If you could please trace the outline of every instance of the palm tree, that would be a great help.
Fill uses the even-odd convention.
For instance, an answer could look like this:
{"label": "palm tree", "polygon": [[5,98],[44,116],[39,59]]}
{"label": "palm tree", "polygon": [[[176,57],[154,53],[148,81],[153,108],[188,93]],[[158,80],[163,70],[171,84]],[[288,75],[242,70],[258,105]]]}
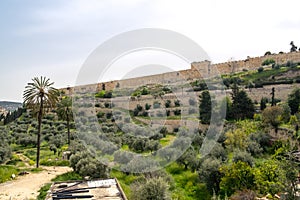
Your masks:
{"label": "palm tree", "polygon": [[36,77],[32,79],[33,83],[27,83],[27,85],[23,94],[24,103],[25,107],[31,109],[35,112],[37,112],[38,123],[37,142],[37,148],[36,165],[37,169],[39,167],[40,151],[40,145],[41,129],[42,119],[45,107],[46,108],[51,108],[55,106],[58,100],[59,92],[58,90],[52,87],[52,86],[55,82],[50,82],[50,79],[42,76],[40,78]]}
{"label": "palm tree", "polygon": [[73,118],[73,114],[71,109],[72,105],[72,99],[69,97],[66,96],[61,99],[61,100],[57,105],[57,113],[59,118],[63,120],[66,120],[67,124],[68,142],[69,145],[70,143],[70,122]]}

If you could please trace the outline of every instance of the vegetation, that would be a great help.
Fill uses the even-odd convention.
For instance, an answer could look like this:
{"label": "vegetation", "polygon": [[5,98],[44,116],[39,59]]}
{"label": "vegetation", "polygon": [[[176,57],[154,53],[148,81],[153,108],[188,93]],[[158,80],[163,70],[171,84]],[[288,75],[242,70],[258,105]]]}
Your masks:
{"label": "vegetation", "polygon": [[[299,172],[299,160],[294,152],[299,152],[300,135],[299,130],[300,115],[299,110],[300,89],[296,89],[290,94],[287,101],[279,103],[276,99],[279,90],[270,91],[269,97],[263,97],[260,102],[253,102],[245,91],[257,86],[276,82],[280,79],[269,78],[298,68],[282,66],[276,69],[272,60],[266,60],[263,65],[273,65],[258,71],[244,72],[223,77],[225,85],[231,89],[231,95],[221,101],[227,105],[227,111],[225,125],[218,138],[211,143],[212,147],[208,154],[204,156],[200,154],[203,142],[211,142],[214,132],[208,132],[207,127],[210,122],[211,114],[215,110],[210,106],[218,99],[209,93],[206,84],[199,80],[193,82],[192,86],[198,93],[199,99],[190,98],[185,101],[164,98],[165,94],[173,91],[169,87],[158,85],[152,85],[142,86],[133,91],[115,91],[110,94],[102,84],[102,90],[96,96],[96,118],[91,115],[88,108],[94,104],[88,99],[84,99],[84,109],[78,111],[79,118],[74,121],[71,110],[71,99],[61,94],[60,99],[48,79],[42,77],[33,79],[34,83],[29,83],[24,93],[24,100],[27,110],[23,110],[20,115],[8,123],[0,127],[0,182],[10,180],[12,174],[18,174],[25,166],[42,165],[58,166],[62,165],[72,167],[73,171],[57,177],[51,181],[82,180],[84,176],[91,179],[116,177],[129,199],[177,199],[181,200],[204,199],[251,199],[268,195],[272,199],[277,193],[285,194],[288,199],[295,199],[297,190],[296,183]],[[188,111],[189,115],[198,117],[201,129],[196,128],[191,130],[183,126],[153,125],[151,120],[179,120]],[[134,99],[132,109],[126,112],[106,99],[121,95],[122,92]],[[157,155],[171,161],[175,154],[178,158],[163,169],[157,170],[157,162],[135,158],[135,154],[147,156]],[[75,138],[81,134],[88,137],[91,132],[93,137],[85,144]],[[40,189],[39,199],[43,199],[50,185],[48,184]],[[109,169],[105,163],[117,163],[116,168],[122,170]],[[90,148],[97,137],[102,139],[96,148]],[[68,160],[62,160],[62,153],[69,150]],[[156,170],[143,171],[145,167]],[[183,153],[184,146],[191,144]],[[195,112],[190,111],[194,105]],[[41,92],[45,88],[41,86],[50,87]],[[194,137],[189,137],[190,131]],[[101,131],[98,130],[100,124]]]}
{"label": "vegetation", "polygon": [[234,119],[237,120],[249,118],[253,118],[253,117],[255,110],[254,105],[252,101],[244,90],[240,90],[237,86],[236,84],[235,84],[232,89],[232,104],[231,108],[232,110],[227,112],[233,113],[232,114]]}
{"label": "vegetation", "polygon": [[73,121],[72,103],[72,99],[69,97],[64,97],[57,105],[57,112],[59,119],[65,120],[67,123],[67,128],[68,140],[68,144],[70,144],[70,122]]}
{"label": "vegetation", "polygon": [[211,110],[212,105],[211,101],[211,97],[209,93],[209,91],[205,90],[200,96],[200,106],[199,104],[200,119],[203,124],[209,124],[210,122],[211,117],[211,113],[212,109]]}
{"label": "vegetation", "polygon": [[295,89],[289,96],[288,99],[288,103],[291,110],[291,114],[293,115],[299,111],[300,99],[300,89],[299,88]]}
{"label": "vegetation", "polygon": [[54,107],[58,100],[59,91],[51,86],[55,83],[49,81],[51,80],[49,78],[43,77],[37,78],[39,77],[36,77],[32,79],[33,83],[28,83],[25,89],[23,97],[24,99],[24,105],[28,108],[33,110],[33,111],[38,113],[37,116],[38,120],[37,133],[37,149],[36,168],[40,167],[39,166],[40,154],[40,150],[41,132],[42,118],[44,113],[44,109],[49,108],[47,109]]}
{"label": "vegetation", "polygon": [[48,183],[46,184],[42,187],[40,189],[38,192],[39,192],[39,194],[37,198],[37,200],[44,200],[46,198],[48,190],[50,189],[51,185],[51,183]]}

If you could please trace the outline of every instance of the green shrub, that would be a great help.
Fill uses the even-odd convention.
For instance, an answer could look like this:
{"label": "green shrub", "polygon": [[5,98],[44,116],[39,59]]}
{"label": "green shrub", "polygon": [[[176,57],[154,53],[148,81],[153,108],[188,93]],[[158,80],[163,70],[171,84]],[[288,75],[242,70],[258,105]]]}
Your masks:
{"label": "green shrub", "polygon": [[132,185],[132,199],[135,200],[145,199],[158,200],[165,200],[170,199],[169,192],[169,186],[167,182],[161,178],[151,178],[153,179],[149,179],[144,182],[138,182]]}
{"label": "green shrub", "polygon": [[102,163],[91,156],[88,152],[82,151],[72,155],[70,158],[70,165],[73,169],[76,172],[82,176],[89,176],[93,178],[107,178],[108,176],[109,171],[106,165],[102,164]]}
{"label": "green shrub", "polygon": [[171,101],[169,100],[168,99],[165,103],[165,107],[168,108],[171,106]]}
{"label": "green shrub", "polygon": [[36,157],[36,149],[29,149],[25,151],[24,155],[31,159],[31,160],[35,161]]}
{"label": "green shrub", "polygon": [[287,67],[294,68],[297,66],[297,63],[295,63],[292,61],[288,61],[286,64]]}
{"label": "green shrub", "polygon": [[57,176],[50,181],[56,182],[59,181],[64,181],[77,180],[81,180],[84,178],[77,173],[73,171],[69,172],[68,172]]}
{"label": "green shrub", "polygon": [[67,160],[50,160],[42,159],[40,162],[41,165],[48,166],[69,166],[70,164],[71,163]]}
{"label": "green shrub", "polygon": [[150,106],[147,102],[145,105],[145,110],[149,110],[151,108],[151,104]]}
{"label": "green shrub", "polygon": [[14,174],[16,175],[16,173],[17,175],[19,170],[15,167],[13,166],[9,166],[3,165],[1,166],[0,167],[0,183],[2,183],[11,179],[11,175]]}
{"label": "green shrub", "polygon": [[11,160],[10,160],[5,164],[9,165],[13,165],[16,166],[18,163],[22,161],[16,154],[13,154]]}
{"label": "green shrub", "polygon": [[51,185],[51,183],[48,183],[46,184],[42,187],[40,189],[38,192],[39,192],[39,194],[37,198],[37,200],[44,200],[46,198],[48,190],[50,189]]}
{"label": "green shrub", "polygon": [[259,67],[258,70],[259,74],[260,73],[264,71],[264,68],[263,67]]}
{"label": "green shrub", "polygon": [[181,103],[180,100],[176,100],[174,101],[175,107],[179,107]]}
{"label": "green shrub", "polygon": [[275,64],[275,60],[271,59],[268,59],[264,60],[262,64],[263,66],[273,64]]}
{"label": "green shrub", "polygon": [[4,143],[5,144],[1,144],[0,149],[0,163],[4,163],[5,161],[11,157],[11,149],[9,145]]}
{"label": "green shrub", "polygon": [[176,109],[175,111],[174,109],[174,113],[176,116],[181,115],[181,110],[180,109]]}

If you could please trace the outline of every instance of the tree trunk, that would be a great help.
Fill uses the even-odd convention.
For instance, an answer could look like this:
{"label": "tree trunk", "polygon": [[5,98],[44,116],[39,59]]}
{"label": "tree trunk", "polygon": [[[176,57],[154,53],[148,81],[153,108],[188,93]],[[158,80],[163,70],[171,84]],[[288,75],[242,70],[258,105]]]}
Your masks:
{"label": "tree trunk", "polygon": [[184,169],[187,170],[188,168],[188,164],[186,163],[184,163]]}
{"label": "tree trunk", "polygon": [[69,112],[69,108],[68,106],[66,111],[67,111],[66,115],[67,114],[66,118],[67,122],[67,126],[68,140],[68,144],[70,144],[70,125]]}
{"label": "tree trunk", "polygon": [[41,97],[40,106],[39,112],[38,115],[38,126],[37,141],[37,148],[36,163],[36,168],[40,167],[39,166],[40,154],[40,146],[41,130],[42,119],[43,111],[43,97]]}

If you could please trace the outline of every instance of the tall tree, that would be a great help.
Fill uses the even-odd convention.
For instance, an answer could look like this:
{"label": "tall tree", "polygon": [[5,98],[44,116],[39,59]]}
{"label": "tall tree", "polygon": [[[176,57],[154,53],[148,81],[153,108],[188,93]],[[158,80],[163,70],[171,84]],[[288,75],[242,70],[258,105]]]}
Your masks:
{"label": "tall tree", "polygon": [[271,106],[275,106],[276,105],[275,98],[275,89],[276,88],[272,87],[271,98]]}
{"label": "tall tree", "polygon": [[268,101],[268,99],[264,97],[262,97],[260,103],[260,110],[263,111],[267,106],[266,105]]}
{"label": "tall tree", "polygon": [[289,93],[288,101],[288,105],[289,105],[291,110],[291,114],[293,115],[298,112],[300,103],[300,88],[298,88],[294,90],[293,91],[290,95]]}
{"label": "tall tree", "polygon": [[212,107],[211,109],[212,102],[211,104],[211,97],[208,90],[205,90],[205,92],[204,90],[200,96],[200,106],[199,104],[200,119],[203,124],[208,124],[210,123]]}
{"label": "tall tree", "polygon": [[280,125],[282,121],[282,117],[283,111],[282,107],[276,106],[272,106],[274,107],[267,107],[262,113],[262,119],[263,123],[267,125],[271,125],[275,130],[276,134],[277,133],[279,125]]}
{"label": "tall tree", "polygon": [[252,101],[244,90],[240,90],[237,88],[233,88],[232,91],[232,100],[233,98],[232,107],[232,111],[234,119],[239,119],[252,118],[254,114],[255,110],[254,105]]}
{"label": "tall tree", "polygon": [[290,43],[291,47],[290,52],[294,52],[297,51],[297,47],[292,40]]}
{"label": "tall tree", "polygon": [[39,167],[40,151],[40,147],[41,129],[42,119],[44,112],[45,108],[51,108],[55,106],[58,100],[59,92],[59,91],[51,86],[55,83],[54,82],[50,82],[50,78],[43,77],[41,76],[40,78],[36,77],[32,79],[33,82],[27,84],[27,85],[23,94],[24,103],[25,107],[31,109],[35,112],[37,112],[38,123],[37,140],[37,146],[36,165],[37,169]]}
{"label": "tall tree", "polygon": [[70,121],[74,120],[73,119],[73,113],[71,108],[72,106],[72,100],[71,98],[66,96],[67,97],[63,97],[57,105],[57,112],[59,119],[65,120],[67,123],[67,128],[68,140],[68,144],[70,144]]}

